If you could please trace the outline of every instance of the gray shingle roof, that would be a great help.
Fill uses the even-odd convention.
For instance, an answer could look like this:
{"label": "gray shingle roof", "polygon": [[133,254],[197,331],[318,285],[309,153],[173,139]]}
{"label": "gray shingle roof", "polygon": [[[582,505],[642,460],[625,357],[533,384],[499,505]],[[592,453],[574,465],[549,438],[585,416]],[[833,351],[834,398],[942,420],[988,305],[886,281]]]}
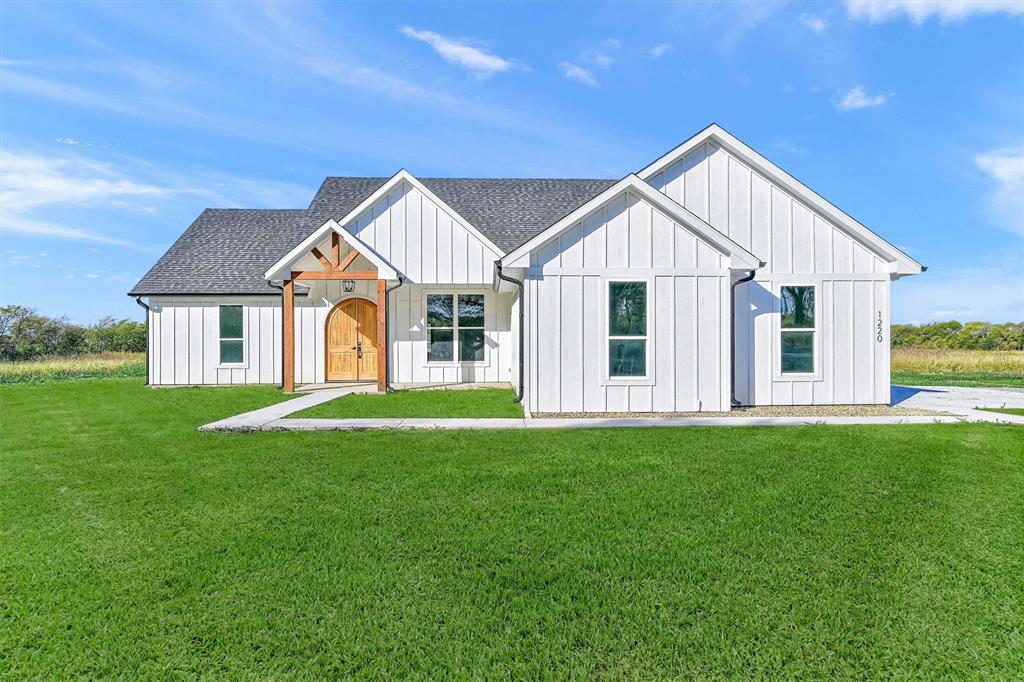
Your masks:
{"label": "gray shingle roof", "polygon": [[[170,294],[275,294],[280,292],[263,279],[264,272],[329,218],[341,219],[389,178],[327,177],[306,210],[206,209],[168,250],[133,289],[129,295]],[[420,180],[429,189],[500,248],[508,252],[531,238],[617,181],[611,180],[538,179],[465,179],[429,178]]]}
{"label": "gray shingle roof", "polygon": [[[418,178],[426,187],[493,242],[497,246],[507,252],[520,245],[548,227],[562,217],[614,184],[617,180],[595,179],[497,179]],[[356,204],[350,201],[354,188],[363,178],[327,177],[310,205],[310,209],[339,218]],[[381,178],[376,187],[384,182]]]}
{"label": "gray shingle roof", "polygon": [[262,277],[265,271],[313,230],[314,219],[309,210],[206,209],[200,215],[136,285],[129,295],[164,294],[264,294],[280,293],[279,289],[270,286]]}

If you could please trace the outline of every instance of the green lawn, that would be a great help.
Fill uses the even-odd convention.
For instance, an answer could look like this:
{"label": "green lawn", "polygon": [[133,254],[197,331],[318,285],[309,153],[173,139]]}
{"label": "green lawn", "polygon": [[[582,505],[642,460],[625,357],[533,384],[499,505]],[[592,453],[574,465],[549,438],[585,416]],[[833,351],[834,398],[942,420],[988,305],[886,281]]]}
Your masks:
{"label": "green lawn", "polygon": [[986,372],[982,371],[970,372],[927,372],[893,371],[891,378],[892,384],[908,386],[956,386],[979,387],[1024,387],[1024,374],[1017,372]]}
{"label": "green lawn", "polygon": [[1024,428],[986,424],[898,426],[468,432],[196,433],[195,426],[282,398],[274,388],[153,390],[132,379],[0,387],[0,669],[12,678],[369,677],[607,677],[1018,678],[1024,652]]}
{"label": "green lawn", "polygon": [[403,390],[384,395],[378,394],[353,394],[324,403],[293,414],[288,418],[397,418],[414,417],[447,418],[523,418],[522,406],[514,402],[515,392],[510,389],[482,388],[455,390]]}
{"label": "green lawn", "polygon": [[1024,416],[1024,408],[978,408],[986,411],[1011,415]]}

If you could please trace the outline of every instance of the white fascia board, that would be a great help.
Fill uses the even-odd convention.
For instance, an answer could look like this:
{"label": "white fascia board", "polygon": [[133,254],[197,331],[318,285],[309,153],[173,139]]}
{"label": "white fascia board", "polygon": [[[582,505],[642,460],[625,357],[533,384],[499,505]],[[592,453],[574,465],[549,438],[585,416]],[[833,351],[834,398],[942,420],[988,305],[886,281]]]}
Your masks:
{"label": "white fascia board", "polygon": [[710,140],[743,160],[768,179],[784,188],[809,207],[827,217],[843,229],[853,238],[889,262],[893,273],[900,275],[919,274],[924,270],[923,266],[908,255],[841,210],[716,124],[711,124],[640,171],[637,175],[646,181],[700,145]]}
{"label": "white fascia board", "polygon": [[337,233],[342,240],[368,260],[377,268],[378,278],[383,279],[393,280],[398,278],[398,273],[388,262],[360,239],[346,230],[334,219],[329,219],[320,227],[265,272],[264,278],[271,281],[279,281],[290,278],[290,271],[293,263],[311,251],[318,243],[332,232]]}
{"label": "white fascia board", "polygon": [[757,269],[762,265],[758,258],[709,224],[664,194],[656,190],[636,175],[630,174],[572,212],[501,259],[504,267],[529,267],[529,254],[584,218],[603,204],[626,191],[633,191],[673,219],[683,225],[730,257],[731,269]]}

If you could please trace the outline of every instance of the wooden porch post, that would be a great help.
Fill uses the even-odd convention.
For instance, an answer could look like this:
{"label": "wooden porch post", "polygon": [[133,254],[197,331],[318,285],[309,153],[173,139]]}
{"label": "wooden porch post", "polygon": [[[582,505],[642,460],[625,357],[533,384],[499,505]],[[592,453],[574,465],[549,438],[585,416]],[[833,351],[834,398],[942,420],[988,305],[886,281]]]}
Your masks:
{"label": "wooden porch post", "polygon": [[287,393],[294,392],[295,387],[294,374],[294,280],[288,279],[283,282],[283,307],[282,312],[283,334],[283,391]]}
{"label": "wooden porch post", "polygon": [[378,391],[383,394],[387,388],[387,369],[388,365],[387,356],[389,345],[387,338],[387,327],[386,323],[387,317],[386,280],[377,279],[377,359]]}

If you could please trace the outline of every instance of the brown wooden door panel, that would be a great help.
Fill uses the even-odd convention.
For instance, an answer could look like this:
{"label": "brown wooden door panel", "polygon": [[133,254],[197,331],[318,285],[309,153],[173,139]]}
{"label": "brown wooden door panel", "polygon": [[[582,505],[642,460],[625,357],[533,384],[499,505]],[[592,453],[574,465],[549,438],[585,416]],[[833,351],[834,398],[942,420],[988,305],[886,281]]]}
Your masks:
{"label": "brown wooden door panel", "polygon": [[327,381],[336,381],[375,380],[377,376],[376,321],[376,305],[364,299],[348,299],[335,306],[328,315],[325,332],[326,340],[325,372]]}

